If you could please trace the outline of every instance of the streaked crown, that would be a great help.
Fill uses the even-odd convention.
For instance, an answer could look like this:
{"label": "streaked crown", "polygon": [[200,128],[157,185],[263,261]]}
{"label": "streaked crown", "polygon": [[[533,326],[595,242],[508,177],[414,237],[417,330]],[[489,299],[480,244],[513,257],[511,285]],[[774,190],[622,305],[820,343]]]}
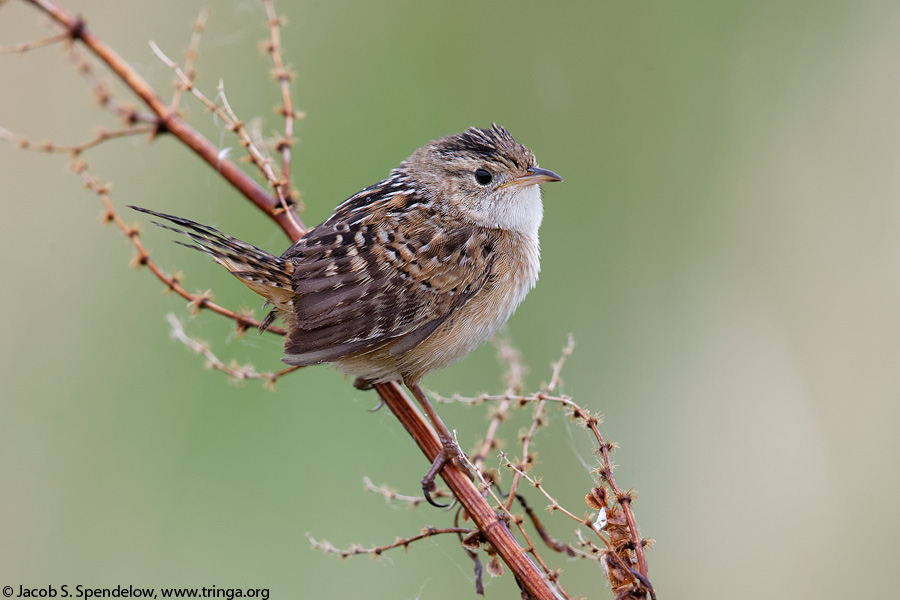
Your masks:
{"label": "streaked crown", "polygon": [[395,172],[420,194],[433,201],[450,214],[462,214],[469,220],[487,227],[513,230],[535,236],[542,217],[542,208],[538,184],[562,179],[551,172],[538,168],[534,154],[527,148],[515,140],[505,128],[495,124],[489,129],[471,128],[465,132],[434,140],[413,153]]}

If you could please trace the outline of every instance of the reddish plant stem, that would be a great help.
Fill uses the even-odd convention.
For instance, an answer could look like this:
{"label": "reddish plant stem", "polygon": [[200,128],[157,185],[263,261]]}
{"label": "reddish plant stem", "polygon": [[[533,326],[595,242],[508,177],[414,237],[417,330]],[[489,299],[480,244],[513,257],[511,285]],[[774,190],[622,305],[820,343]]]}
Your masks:
{"label": "reddish plant stem", "polygon": [[[465,473],[457,466],[449,464],[440,472],[441,476],[478,528],[513,572],[520,583],[535,600],[556,600],[556,594],[539,569],[529,557],[504,522]],[[375,385],[380,396],[414,439],[429,461],[433,461],[442,450],[440,441],[421,413],[396,382]]]}
{"label": "reddish plant stem", "polygon": [[82,19],[65,10],[49,0],[24,0],[34,5],[65,27],[72,39],[81,41],[121,79],[158,117],[157,127],[160,131],[173,134],[223,176],[230,183],[280,226],[292,240],[298,239],[307,231],[299,220],[293,220],[290,215],[281,210],[277,200],[233,162],[222,157],[218,148],[193,128],[168,106],[144,79],[106,43],[91,32]]}

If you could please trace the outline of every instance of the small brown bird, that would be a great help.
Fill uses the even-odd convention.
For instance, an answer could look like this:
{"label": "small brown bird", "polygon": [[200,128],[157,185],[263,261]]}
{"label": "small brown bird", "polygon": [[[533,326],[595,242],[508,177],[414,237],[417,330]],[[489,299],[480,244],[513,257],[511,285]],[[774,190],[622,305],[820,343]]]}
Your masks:
{"label": "small brown bird", "polygon": [[556,173],[538,167],[533,153],[514,139],[504,128],[494,125],[489,129],[470,128],[467,132],[434,140],[414,153],[381,182],[362,190],[341,204],[329,219],[314,228],[279,257],[190,220],[133,207],[185,228],[164,227],[189,236],[197,245],[184,244],[209,254],[236,277],[275,306],[260,327],[264,329],[280,316],[287,326],[284,362],[291,365],[330,363],[356,379],[357,388],[401,379],[419,400],[434,425],[444,449],[422,482],[429,502],[436,474],[460,451],[418,384],[427,373],[446,367],[465,356],[501,328],[537,280],[539,268],[538,230],[543,212],[539,184],[563,180]]}

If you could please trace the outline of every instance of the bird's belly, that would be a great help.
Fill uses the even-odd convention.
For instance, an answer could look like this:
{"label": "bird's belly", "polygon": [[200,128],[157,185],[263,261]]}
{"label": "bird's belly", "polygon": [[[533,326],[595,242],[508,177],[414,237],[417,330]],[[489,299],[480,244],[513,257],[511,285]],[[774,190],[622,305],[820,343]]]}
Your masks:
{"label": "bird's belly", "polygon": [[418,345],[397,357],[390,354],[391,343],[366,353],[343,358],[333,364],[346,374],[369,380],[375,383],[401,379],[416,382],[429,373],[449,366],[467,355],[489,338],[508,320],[527,293],[536,284],[539,268],[539,253],[537,241],[518,239],[513,248],[506,248],[496,266],[494,278],[462,307],[457,310],[431,335]]}

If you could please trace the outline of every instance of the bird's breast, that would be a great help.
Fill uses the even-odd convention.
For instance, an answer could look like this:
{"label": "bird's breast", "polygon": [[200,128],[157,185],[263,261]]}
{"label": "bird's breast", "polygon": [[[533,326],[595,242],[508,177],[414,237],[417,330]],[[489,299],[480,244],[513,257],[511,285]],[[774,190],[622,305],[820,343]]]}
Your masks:
{"label": "bird's breast", "polygon": [[464,357],[489,338],[509,319],[528,292],[536,283],[539,270],[539,245],[537,237],[513,232],[502,232],[495,242],[492,272],[484,287],[463,306],[457,310],[428,338],[400,358],[406,372],[423,374],[446,367]]}

